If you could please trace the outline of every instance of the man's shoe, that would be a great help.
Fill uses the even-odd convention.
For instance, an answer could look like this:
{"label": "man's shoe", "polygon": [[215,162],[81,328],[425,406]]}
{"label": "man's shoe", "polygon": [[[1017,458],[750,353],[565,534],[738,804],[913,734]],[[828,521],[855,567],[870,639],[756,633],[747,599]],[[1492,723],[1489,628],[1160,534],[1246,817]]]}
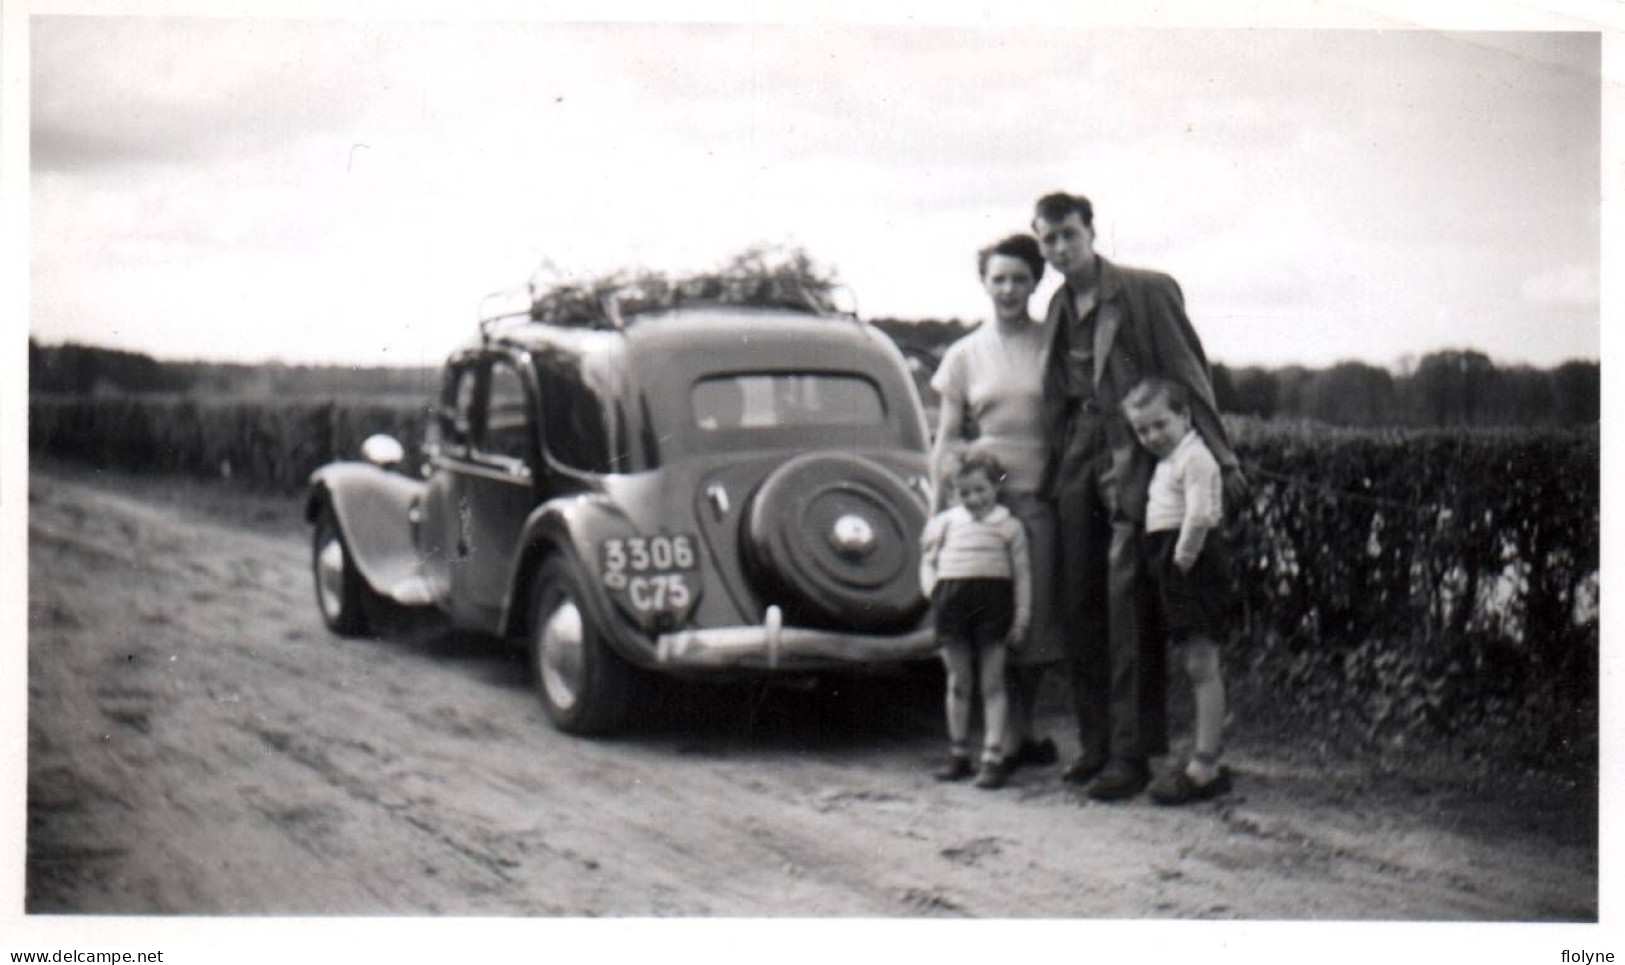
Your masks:
{"label": "man's shoe", "polygon": [[1005,786],[1011,770],[1007,762],[987,762],[983,764],[974,782],[974,786],[980,789],[996,789]]}
{"label": "man's shoe", "polygon": [[935,780],[947,782],[963,780],[971,776],[975,772],[968,758],[963,756],[954,755],[950,757],[946,765],[934,772]]}
{"label": "man's shoe", "polygon": [[1188,775],[1185,768],[1181,766],[1161,776],[1148,786],[1148,796],[1157,803],[1163,805],[1177,805],[1209,800],[1228,792],[1231,788],[1231,778],[1229,769],[1221,766],[1213,780],[1199,784]]}
{"label": "man's shoe", "polygon": [[1107,762],[1105,758],[1100,759],[1080,758],[1065,768],[1061,776],[1061,780],[1066,783],[1082,785],[1088,785],[1106,766]]}
{"label": "man's shoe", "polygon": [[1112,760],[1086,788],[1086,794],[1092,799],[1100,801],[1117,801],[1135,796],[1145,788],[1149,780],[1149,771],[1144,759],[1117,758]]}
{"label": "man's shoe", "polygon": [[1007,761],[1012,767],[1027,766],[1046,766],[1055,764],[1059,757],[1058,748],[1050,737],[1037,741],[1023,741],[1014,753],[1008,757]]}

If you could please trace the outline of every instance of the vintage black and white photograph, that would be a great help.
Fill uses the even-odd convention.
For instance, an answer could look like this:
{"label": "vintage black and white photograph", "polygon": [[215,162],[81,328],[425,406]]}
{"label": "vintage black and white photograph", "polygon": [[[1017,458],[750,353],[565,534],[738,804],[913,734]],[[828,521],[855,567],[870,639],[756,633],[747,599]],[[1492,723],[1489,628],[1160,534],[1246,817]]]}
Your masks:
{"label": "vintage black and white photograph", "polygon": [[1185,24],[959,11],[950,15],[464,16],[437,7],[350,15],[42,8],[6,15],[10,150],[26,313],[15,327],[14,450],[3,453],[21,629],[16,710],[16,949],[155,950],[178,922],[396,921],[744,920],[807,924],[992,919],[1011,949],[1033,928],[1191,923],[1180,953],[1231,960],[1266,922],[1537,926],[1453,933],[1486,961],[1614,952],[1600,907],[1604,802],[1602,596],[1603,215],[1608,51],[1625,10],[1605,2],[1476,22],[1379,12]]}

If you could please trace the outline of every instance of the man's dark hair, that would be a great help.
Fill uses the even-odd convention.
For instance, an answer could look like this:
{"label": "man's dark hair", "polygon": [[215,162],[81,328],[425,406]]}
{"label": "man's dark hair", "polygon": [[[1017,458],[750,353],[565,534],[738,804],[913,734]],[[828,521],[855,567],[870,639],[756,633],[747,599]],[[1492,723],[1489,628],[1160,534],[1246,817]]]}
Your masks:
{"label": "man's dark hair", "polygon": [[1060,192],[1044,195],[1036,202],[1034,221],[1041,218],[1052,223],[1058,223],[1074,212],[1078,214],[1084,226],[1092,229],[1093,213],[1092,204],[1088,198],[1082,195],[1073,195]]}
{"label": "man's dark hair", "polygon": [[995,255],[1013,257],[1023,261],[1030,269],[1035,283],[1043,276],[1045,261],[1036,239],[1029,234],[1014,234],[978,251],[978,276],[985,277],[990,259]]}
{"label": "man's dark hair", "polygon": [[1160,400],[1172,412],[1180,414],[1190,414],[1189,392],[1183,384],[1156,377],[1147,377],[1136,383],[1123,397],[1121,406],[1125,409],[1143,409]]}

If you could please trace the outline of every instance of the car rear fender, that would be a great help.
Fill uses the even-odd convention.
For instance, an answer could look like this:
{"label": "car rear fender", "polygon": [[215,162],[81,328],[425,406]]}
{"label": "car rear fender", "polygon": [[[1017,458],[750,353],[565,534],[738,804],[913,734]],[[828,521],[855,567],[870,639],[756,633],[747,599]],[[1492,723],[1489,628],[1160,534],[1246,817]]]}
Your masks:
{"label": "car rear fender", "polygon": [[313,524],[324,506],[331,506],[353,561],[370,588],[382,595],[396,599],[395,589],[421,581],[419,558],[413,539],[410,514],[426,489],[426,483],[361,462],[338,462],[321,467],[311,476],[311,491],[305,506],[305,518]]}
{"label": "car rear fender", "polygon": [[583,493],[546,501],[528,516],[520,542],[521,551],[505,600],[502,626],[507,637],[524,633],[531,605],[531,592],[537,570],[547,558],[567,553],[585,570],[583,584],[595,624],[604,630],[613,647],[630,661],[648,666],[654,659],[652,643],[614,616],[614,608],[592,576],[599,570],[598,549],[604,538],[629,531],[629,524],[623,513],[602,493]]}

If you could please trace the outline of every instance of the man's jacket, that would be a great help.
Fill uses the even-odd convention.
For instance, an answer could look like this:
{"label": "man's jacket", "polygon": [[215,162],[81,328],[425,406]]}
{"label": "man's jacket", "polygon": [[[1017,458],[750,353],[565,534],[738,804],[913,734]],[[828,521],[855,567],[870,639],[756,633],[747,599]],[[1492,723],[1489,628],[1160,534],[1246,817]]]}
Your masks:
{"label": "man's jacket", "polygon": [[[1116,265],[1100,257],[1093,353],[1093,384],[1111,457],[1108,479],[1115,490],[1119,516],[1140,521],[1144,515],[1146,489],[1155,460],[1138,443],[1120,407],[1123,396],[1141,378],[1156,376],[1184,385],[1189,392],[1192,421],[1223,470],[1236,469],[1238,461],[1218,416],[1209,366],[1200,341],[1185,312],[1181,290],[1175,280],[1164,273]],[[1044,380],[1044,430],[1049,449],[1042,492],[1052,500],[1068,486],[1066,463],[1077,464],[1066,455],[1073,405],[1066,392],[1066,363],[1076,316],[1074,291],[1068,283],[1053,295],[1046,320],[1054,334]]]}

